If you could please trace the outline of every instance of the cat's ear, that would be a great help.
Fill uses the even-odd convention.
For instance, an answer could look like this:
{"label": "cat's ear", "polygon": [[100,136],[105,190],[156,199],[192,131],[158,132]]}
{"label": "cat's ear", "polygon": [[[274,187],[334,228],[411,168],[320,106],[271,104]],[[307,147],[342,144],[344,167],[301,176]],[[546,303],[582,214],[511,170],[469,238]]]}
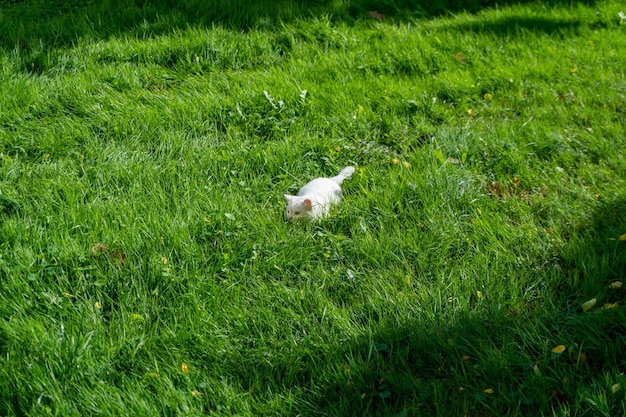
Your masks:
{"label": "cat's ear", "polygon": [[284,196],[287,201],[291,201],[293,198],[293,196],[285,194],[284,195]]}
{"label": "cat's ear", "polygon": [[309,199],[305,199],[302,204],[305,208],[307,210],[311,210],[312,208],[312,201]]}

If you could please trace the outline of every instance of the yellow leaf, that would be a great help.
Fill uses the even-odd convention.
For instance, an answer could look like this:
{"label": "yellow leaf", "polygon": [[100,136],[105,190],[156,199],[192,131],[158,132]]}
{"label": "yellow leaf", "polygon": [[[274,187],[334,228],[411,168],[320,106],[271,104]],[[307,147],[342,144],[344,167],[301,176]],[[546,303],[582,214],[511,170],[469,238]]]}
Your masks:
{"label": "yellow leaf", "polygon": [[470,356],[468,355],[464,355],[462,358],[463,361],[469,360],[470,358]]}
{"label": "yellow leaf", "polygon": [[409,162],[405,161],[402,162],[402,163],[405,168],[407,168],[411,167],[411,164]]}
{"label": "yellow leaf", "polygon": [[553,354],[554,353],[558,353],[559,354],[565,351],[566,348],[565,345],[559,345],[552,349]]}
{"label": "yellow leaf", "polygon": [[74,298],[74,295],[70,293],[66,292],[61,293],[66,297],[69,298]]}
{"label": "yellow leaf", "polygon": [[610,309],[617,308],[619,305],[619,303],[617,302],[613,303],[606,303],[603,308],[606,309]]}
{"label": "yellow leaf", "polygon": [[626,233],[625,233],[621,235],[619,237],[620,242],[621,241],[626,241]]}
{"label": "yellow leaf", "polygon": [[494,390],[490,388],[488,388],[483,391],[487,394],[493,394],[494,392]]}
{"label": "yellow leaf", "polygon": [[201,396],[202,394],[202,393],[195,389],[191,391],[191,394],[196,397]]}
{"label": "yellow leaf", "polygon": [[161,257],[161,259],[163,263],[163,264],[167,264],[167,262],[168,262],[166,257]]}
{"label": "yellow leaf", "polygon": [[622,287],[622,282],[620,281],[613,281],[609,286],[610,289],[618,289]]}
{"label": "yellow leaf", "polygon": [[478,298],[482,298],[483,296],[483,295],[481,291],[477,291],[476,294]]}
{"label": "yellow leaf", "polygon": [[541,373],[539,368],[537,364],[535,364],[533,368],[533,372],[538,376],[541,376]]}
{"label": "yellow leaf", "polygon": [[187,364],[183,362],[181,365],[181,369],[183,373],[187,373],[188,372],[188,368]]}
{"label": "yellow leaf", "polygon": [[133,321],[140,322],[141,322],[145,319],[139,314],[133,313],[135,314],[131,314],[131,318]]}
{"label": "yellow leaf", "polygon": [[615,393],[620,390],[621,387],[619,383],[615,383],[617,384],[613,384],[611,389],[613,393]]}
{"label": "yellow leaf", "polygon": [[400,162],[397,158],[393,158],[391,161],[392,164],[398,164]]}
{"label": "yellow leaf", "polygon": [[102,307],[101,303],[97,301],[94,303],[94,307],[97,309],[101,309]]}
{"label": "yellow leaf", "polygon": [[583,312],[585,312],[589,310],[594,307],[597,301],[596,297],[591,299],[585,302],[581,305]]}
{"label": "yellow leaf", "polygon": [[484,94],[484,99],[487,101],[491,101],[493,97],[493,95],[489,93],[485,93],[487,94]]}
{"label": "yellow leaf", "polygon": [[350,373],[350,369],[348,365],[347,364],[343,364],[345,365],[342,365],[343,371],[344,369],[344,374],[349,375]]}

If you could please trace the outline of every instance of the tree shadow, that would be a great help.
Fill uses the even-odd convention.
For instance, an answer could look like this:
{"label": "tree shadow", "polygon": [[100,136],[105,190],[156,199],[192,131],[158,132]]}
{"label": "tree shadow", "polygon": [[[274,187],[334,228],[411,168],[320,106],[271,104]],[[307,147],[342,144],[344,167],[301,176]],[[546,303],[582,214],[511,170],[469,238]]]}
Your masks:
{"label": "tree shadow", "polygon": [[[262,28],[266,30],[281,30],[281,24],[300,19],[319,18],[323,16],[350,24],[360,20],[387,19],[392,22],[401,21],[417,17],[427,18],[466,11],[474,13],[486,8],[525,3],[525,0],[505,0],[496,2],[489,0],[439,0],[434,2],[410,0],[354,0],[350,2],[337,2],[329,0],[304,0],[300,1],[284,0],[220,0],[208,2],[200,0],[177,1],[171,0],[136,0],[132,1],[108,0],[97,2],[86,0],[0,0],[0,48],[7,50],[30,50],[39,46],[58,48],[71,46],[84,37],[103,39],[122,33],[142,38],[161,34],[190,27],[210,27],[217,25],[237,31],[247,31],[254,28]],[[559,22],[544,20],[505,20],[493,24],[492,31],[507,32],[521,26],[535,30],[550,31],[559,26]],[[552,0],[544,4],[556,6],[566,6],[571,3],[566,0]],[[466,25],[467,30],[483,30],[483,25]],[[595,0],[587,0],[584,4],[593,5]]]}
{"label": "tree shadow", "polygon": [[563,19],[537,16],[533,17],[507,16],[496,20],[475,22],[469,22],[458,24],[454,24],[445,28],[465,32],[470,32],[482,34],[487,33],[492,33],[498,36],[513,36],[518,35],[523,31],[544,33],[549,35],[569,33],[575,30],[581,26],[580,20],[567,20]]}
{"label": "tree shadow", "polygon": [[[502,310],[495,306],[456,315],[447,323],[443,317],[438,323],[423,324],[418,318],[396,323],[381,324],[376,332],[338,349],[346,364],[336,372],[336,379],[324,385],[304,413],[331,415],[339,409],[345,415],[476,415],[481,416],[512,415],[570,415],[622,415],[625,393],[614,388],[626,380],[620,373],[626,365],[626,287],[619,285],[626,277],[626,199],[617,199],[599,205],[591,215],[567,234],[568,243],[558,263],[545,276],[551,279],[549,291],[524,311]],[[596,299],[594,306],[585,305],[589,299]]]}

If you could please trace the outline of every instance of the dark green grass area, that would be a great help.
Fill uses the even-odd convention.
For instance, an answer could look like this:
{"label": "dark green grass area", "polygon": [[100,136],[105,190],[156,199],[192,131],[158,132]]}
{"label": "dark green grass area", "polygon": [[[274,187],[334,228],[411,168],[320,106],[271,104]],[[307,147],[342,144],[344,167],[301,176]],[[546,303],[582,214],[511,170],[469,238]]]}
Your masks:
{"label": "dark green grass area", "polygon": [[[626,198],[624,21],[619,2],[569,3],[442,4],[448,15],[412,3],[320,2],[235,3],[213,2],[201,9],[195,2],[68,2],[2,1],[0,9],[0,416],[76,415],[527,416],[615,416],[626,414],[626,286]],[[285,223],[283,197],[316,176],[331,176],[347,165],[356,165],[354,177],[344,183],[344,200],[317,224]]]}

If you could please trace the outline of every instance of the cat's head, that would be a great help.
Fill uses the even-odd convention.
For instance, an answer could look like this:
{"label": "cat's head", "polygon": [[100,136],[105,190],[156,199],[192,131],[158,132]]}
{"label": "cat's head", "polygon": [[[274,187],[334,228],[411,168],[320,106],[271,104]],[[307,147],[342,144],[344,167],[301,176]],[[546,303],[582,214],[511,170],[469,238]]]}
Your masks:
{"label": "cat's head", "polygon": [[295,196],[285,194],[284,197],[286,198],[287,202],[286,212],[287,220],[309,219],[312,214],[313,204],[311,199],[305,197]]}

